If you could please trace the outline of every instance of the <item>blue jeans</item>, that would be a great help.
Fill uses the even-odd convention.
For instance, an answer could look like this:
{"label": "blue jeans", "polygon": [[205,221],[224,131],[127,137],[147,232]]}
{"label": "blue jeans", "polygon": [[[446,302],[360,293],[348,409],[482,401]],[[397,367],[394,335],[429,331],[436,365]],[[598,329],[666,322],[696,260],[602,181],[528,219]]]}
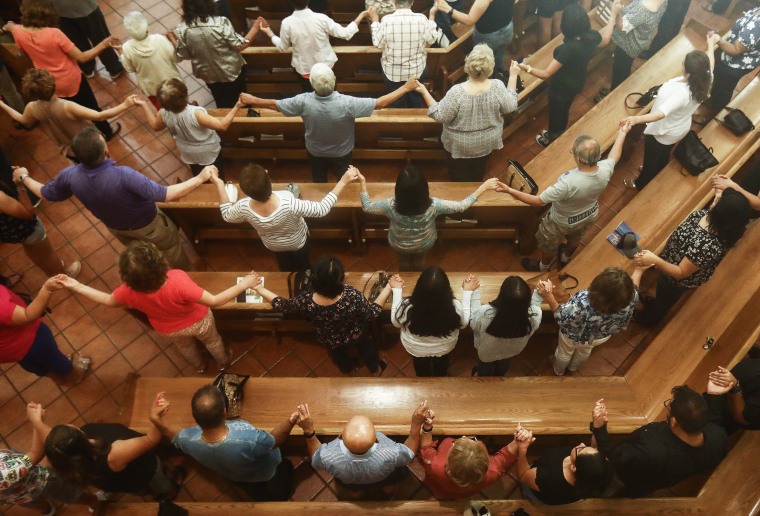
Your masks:
{"label": "blue jeans", "polygon": [[479,32],[475,29],[473,33],[473,43],[476,45],[481,43],[485,43],[493,50],[495,61],[494,77],[497,73],[506,78],[506,72],[507,68],[504,64],[507,48],[513,38],[514,29],[512,20],[508,25],[503,28],[491,33],[483,34]]}

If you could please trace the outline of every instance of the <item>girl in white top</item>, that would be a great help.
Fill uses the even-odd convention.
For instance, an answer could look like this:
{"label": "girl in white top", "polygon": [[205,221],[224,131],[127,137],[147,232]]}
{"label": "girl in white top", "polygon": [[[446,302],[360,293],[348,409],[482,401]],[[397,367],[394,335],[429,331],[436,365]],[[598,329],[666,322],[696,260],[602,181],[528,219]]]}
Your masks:
{"label": "girl in white top", "polygon": [[470,325],[474,334],[474,345],[478,353],[478,361],[472,372],[472,376],[504,376],[509,368],[510,358],[522,352],[531,337],[540,325],[542,314],[541,306],[542,298],[535,291],[531,296],[531,289],[520,276],[509,276],[502,283],[498,297],[489,303],[481,306],[481,293],[479,289],[474,291],[471,298],[471,310]]}
{"label": "girl in white top", "polygon": [[264,245],[276,255],[280,271],[302,271],[310,268],[308,238],[308,228],[303,217],[323,217],[327,215],[345,186],[358,179],[358,170],[351,165],[333,189],[319,202],[298,199],[289,191],[272,191],[272,184],[267,171],[259,165],[249,164],[240,172],[240,188],[248,196],[238,201],[233,205],[225,188],[224,180],[215,175],[211,180],[216,184],[219,197],[221,213],[224,221],[234,223],[247,222],[255,228]]}
{"label": "girl in white top", "polygon": [[462,302],[454,298],[449,280],[445,272],[437,267],[429,267],[422,272],[410,297],[402,298],[403,279],[398,275],[394,275],[389,282],[392,289],[393,299],[391,311],[391,323],[399,328],[402,345],[412,356],[417,377],[446,376],[449,362],[449,354],[457,344],[459,329],[467,327],[470,316],[470,300],[472,293],[479,285],[478,279],[471,275],[463,282]]}
{"label": "girl in white top", "polygon": [[313,91],[308,80],[312,66],[318,63],[323,63],[331,67],[337,62],[337,56],[331,46],[330,37],[334,37],[349,40],[359,31],[358,24],[368,15],[367,11],[361,12],[354,21],[343,27],[324,14],[313,12],[308,6],[310,0],[290,0],[290,4],[295,8],[293,14],[283,19],[281,25],[279,38],[271,29],[267,21],[260,17],[261,29],[271,40],[273,45],[281,51],[286,51],[292,47],[292,57],[291,64],[299,76],[306,80],[300,82],[305,92]]}
{"label": "girl in white top", "polygon": [[646,123],[647,127],[644,131],[644,157],[639,176],[634,180],[623,180],[627,188],[642,190],[669,162],[672,148],[688,134],[692,123],[692,116],[702,102],[708,98],[712,81],[712,72],[714,65],[714,52],[719,35],[713,35],[707,37],[707,52],[695,50],[688,53],[683,63],[683,75],[672,79],[662,84],[649,114],[628,117],[620,123],[629,121],[632,125]]}
{"label": "girl in white top", "polygon": [[[208,114],[204,108],[188,104],[188,89],[182,80],[173,78],[162,82],[158,88],[157,95],[159,103],[162,107],[156,116],[146,101],[135,102],[142,106],[149,125],[155,132],[168,128],[175,140],[182,161],[188,164],[194,176],[199,175],[205,166],[214,165],[221,151],[221,140],[216,131],[224,131],[229,128],[237,112],[244,105],[239,101],[221,120]],[[216,164],[220,174],[223,176],[220,165]]]}

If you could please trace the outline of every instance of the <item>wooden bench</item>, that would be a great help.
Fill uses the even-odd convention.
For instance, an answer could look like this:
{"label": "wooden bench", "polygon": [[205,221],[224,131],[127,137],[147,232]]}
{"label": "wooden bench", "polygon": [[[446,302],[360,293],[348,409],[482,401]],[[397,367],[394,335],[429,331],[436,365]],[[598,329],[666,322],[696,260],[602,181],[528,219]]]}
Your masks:
{"label": "wooden bench", "polygon": [[[752,516],[756,514],[758,501],[760,497],[760,471],[755,460],[747,460],[760,454],[760,432],[745,432],[695,497],[628,499],[587,499],[567,505],[549,506],[525,500],[483,500],[494,516],[506,516],[523,507],[531,516],[554,515],[641,515],[659,516],[663,514],[678,515],[682,514],[712,516],[719,515]],[[223,511],[248,511],[263,515],[308,514],[416,515],[427,514],[460,516],[469,505],[468,501],[425,501],[362,502],[284,502],[280,503],[210,502],[179,502],[190,514],[215,516]],[[156,514],[155,503],[118,503],[108,505],[107,515],[139,516]]]}
{"label": "wooden bench", "polygon": [[[256,231],[248,224],[229,224],[224,222],[221,216],[216,188],[212,185],[203,185],[178,201],[159,203],[160,207],[179,225],[194,244],[202,252],[205,240],[235,238],[258,238]],[[470,223],[446,224],[444,220],[439,223],[439,237],[444,238],[484,238],[517,239],[521,242],[532,237],[520,231],[520,220],[529,209],[509,196],[490,191],[483,194],[473,206],[464,212],[465,218],[478,220],[475,224]],[[361,209],[358,184],[347,186],[327,217],[308,219],[311,237],[318,239],[344,239],[361,250],[368,238],[385,238],[388,225],[387,218],[365,214]],[[455,200],[464,199],[477,188],[478,183],[430,183],[430,194],[436,197]],[[306,183],[300,186],[303,199],[319,201],[332,189],[334,185]],[[395,183],[370,183],[367,187],[373,201],[394,196]],[[285,189],[285,184],[275,184],[274,189]]]}

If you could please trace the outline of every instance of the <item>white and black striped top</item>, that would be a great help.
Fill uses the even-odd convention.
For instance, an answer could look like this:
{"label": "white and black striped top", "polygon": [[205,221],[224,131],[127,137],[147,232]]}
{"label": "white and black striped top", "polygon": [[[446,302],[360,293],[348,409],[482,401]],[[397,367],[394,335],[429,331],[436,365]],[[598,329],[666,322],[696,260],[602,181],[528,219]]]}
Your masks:
{"label": "white and black striped top", "polygon": [[303,217],[322,217],[328,214],[330,210],[337,200],[337,195],[331,191],[321,201],[317,202],[297,199],[289,191],[276,191],[272,193],[279,198],[280,205],[271,215],[264,217],[254,212],[250,206],[251,199],[247,197],[237,201],[234,205],[228,202],[219,204],[223,219],[227,222],[248,222],[256,229],[264,245],[273,252],[297,251],[305,245],[308,234],[308,228]]}

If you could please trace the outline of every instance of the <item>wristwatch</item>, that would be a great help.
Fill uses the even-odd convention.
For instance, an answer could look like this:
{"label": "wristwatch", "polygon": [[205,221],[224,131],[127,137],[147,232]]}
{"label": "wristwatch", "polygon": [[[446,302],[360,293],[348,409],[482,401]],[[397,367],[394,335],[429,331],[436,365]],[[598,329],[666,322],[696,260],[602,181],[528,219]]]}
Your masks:
{"label": "wristwatch", "polygon": [[733,394],[737,394],[742,392],[742,389],[740,383],[737,381],[736,385],[732,388],[729,392]]}
{"label": "wristwatch", "polygon": [[311,431],[313,432],[305,433],[303,435],[305,439],[308,439],[313,438],[316,434],[316,432],[315,431]]}
{"label": "wristwatch", "polygon": [[25,179],[29,177],[29,174],[23,174],[21,175],[20,175],[18,180],[17,182],[18,184],[22,184]]}

